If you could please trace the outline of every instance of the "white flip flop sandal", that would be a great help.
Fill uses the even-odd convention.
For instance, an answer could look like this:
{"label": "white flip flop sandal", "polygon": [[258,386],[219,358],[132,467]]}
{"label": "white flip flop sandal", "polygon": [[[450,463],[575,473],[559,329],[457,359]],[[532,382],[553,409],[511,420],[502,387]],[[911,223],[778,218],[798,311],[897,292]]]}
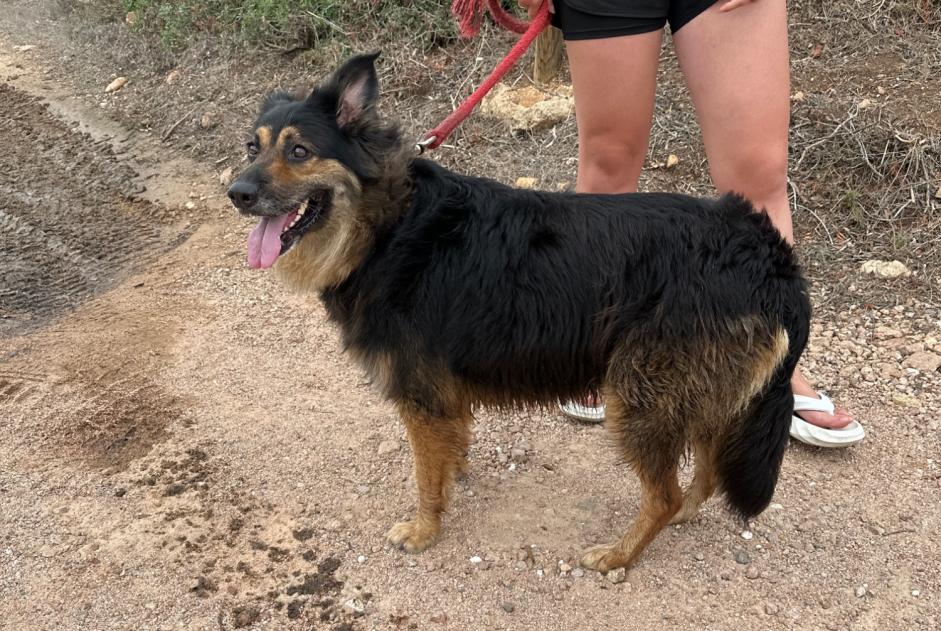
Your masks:
{"label": "white flip flop sandal", "polygon": [[[790,429],[790,435],[797,440],[812,445],[825,448],[842,448],[861,442],[865,436],[864,428],[855,420],[844,428],[834,429],[823,428],[809,423],[798,416],[793,414]],[[794,411],[817,411],[833,414],[835,409],[831,400],[825,395],[821,393],[819,398],[794,394]]]}
{"label": "white flip flop sandal", "polygon": [[603,404],[596,406],[588,406],[580,403],[574,400],[570,400],[565,402],[559,402],[559,409],[567,416],[576,420],[589,423],[600,423],[604,421],[605,415],[605,405]]}

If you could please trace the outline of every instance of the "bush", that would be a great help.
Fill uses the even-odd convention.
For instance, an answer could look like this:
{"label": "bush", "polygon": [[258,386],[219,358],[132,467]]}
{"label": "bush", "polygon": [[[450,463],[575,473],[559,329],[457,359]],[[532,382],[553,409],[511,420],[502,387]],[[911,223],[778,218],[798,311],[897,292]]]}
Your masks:
{"label": "bush", "polygon": [[241,45],[268,45],[278,47],[308,47],[334,37],[353,38],[359,32],[381,32],[387,37],[421,41],[423,47],[442,43],[456,37],[446,2],[431,0],[396,1],[384,0],[58,0],[62,9],[108,20],[125,19],[136,32],[157,36],[168,49],[178,50],[206,35],[231,39]]}

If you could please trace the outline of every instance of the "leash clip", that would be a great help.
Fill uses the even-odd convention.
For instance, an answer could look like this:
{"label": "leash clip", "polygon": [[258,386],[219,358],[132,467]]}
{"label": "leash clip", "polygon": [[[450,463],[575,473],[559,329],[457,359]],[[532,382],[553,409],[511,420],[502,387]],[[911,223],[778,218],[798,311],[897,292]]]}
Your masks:
{"label": "leash clip", "polygon": [[418,141],[415,145],[415,148],[418,154],[421,155],[425,153],[428,149],[437,139],[436,135],[432,135]]}

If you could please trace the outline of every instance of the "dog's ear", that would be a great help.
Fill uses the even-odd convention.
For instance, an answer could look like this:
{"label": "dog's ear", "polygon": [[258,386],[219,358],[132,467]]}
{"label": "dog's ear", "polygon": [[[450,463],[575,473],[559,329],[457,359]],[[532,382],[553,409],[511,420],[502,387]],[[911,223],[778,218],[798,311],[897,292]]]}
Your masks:
{"label": "dog's ear", "polygon": [[[337,124],[341,129],[360,121],[366,116],[371,114],[378,98],[379,89],[375,63],[381,52],[359,55],[351,58],[335,71],[324,87],[324,91],[335,98]],[[311,97],[315,97],[316,92]]]}

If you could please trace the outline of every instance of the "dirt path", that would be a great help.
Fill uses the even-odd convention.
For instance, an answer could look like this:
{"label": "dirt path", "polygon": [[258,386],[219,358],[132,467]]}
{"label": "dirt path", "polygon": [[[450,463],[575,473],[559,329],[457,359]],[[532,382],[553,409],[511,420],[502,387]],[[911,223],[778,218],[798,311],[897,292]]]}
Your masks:
{"label": "dirt path", "polygon": [[440,544],[421,556],[406,556],[383,546],[383,531],[412,510],[411,459],[399,424],[342,353],[319,305],[287,294],[269,277],[243,266],[246,223],[229,216],[211,167],[169,159],[151,137],[132,137],[86,109],[63,89],[45,85],[32,57],[0,41],[0,129],[6,145],[0,180],[0,628],[23,629],[421,628],[505,629],[935,629],[941,620],[941,530],[938,401],[941,373],[908,367],[918,353],[941,353],[941,315],[935,307],[904,299],[897,307],[872,308],[863,292],[816,328],[807,366],[856,408],[870,432],[867,443],[839,453],[794,446],[788,454],[774,505],[742,534],[742,528],[714,501],[693,523],[664,532],[622,584],[573,567],[582,547],[609,539],[626,525],[637,504],[638,484],[616,460],[601,429],[572,424],[552,414],[479,415],[469,477],[461,483]]}

